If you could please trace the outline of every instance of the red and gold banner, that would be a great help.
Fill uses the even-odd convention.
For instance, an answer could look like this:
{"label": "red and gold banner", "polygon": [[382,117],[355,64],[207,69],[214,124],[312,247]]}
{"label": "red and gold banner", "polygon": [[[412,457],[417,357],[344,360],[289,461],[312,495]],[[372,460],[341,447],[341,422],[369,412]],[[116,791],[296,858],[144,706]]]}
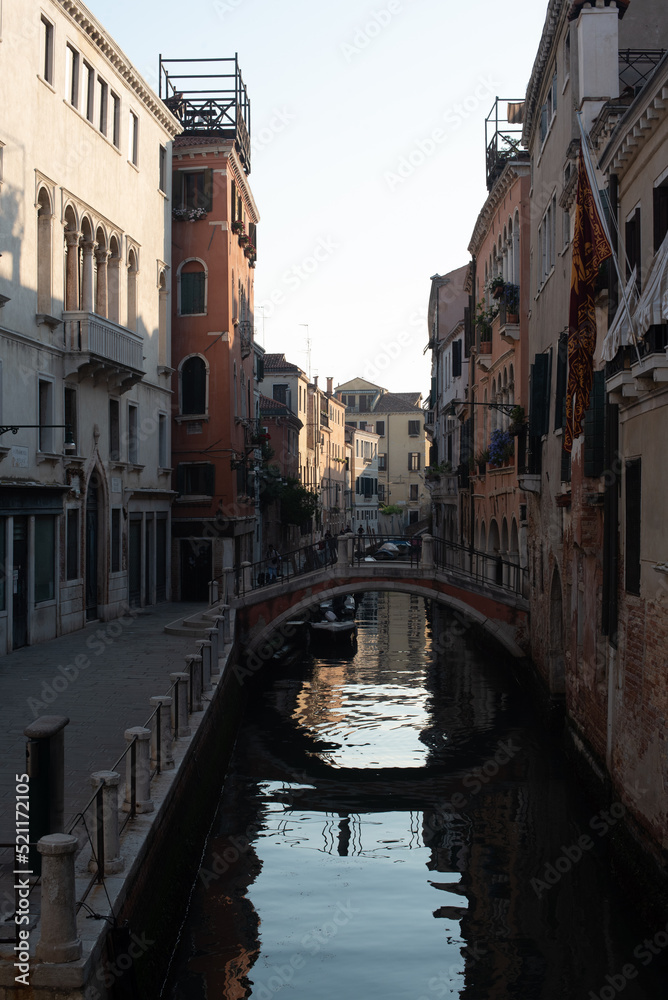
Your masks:
{"label": "red and gold banner", "polygon": [[596,343],[595,289],[600,265],[613,254],[596,206],[581,147],[580,149],[578,182],[573,246],[568,343],[568,374],[564,447],[567,452],[571,453],[573,441],[582,431],[584,416],[588,406],[593,379],[593,359]]}

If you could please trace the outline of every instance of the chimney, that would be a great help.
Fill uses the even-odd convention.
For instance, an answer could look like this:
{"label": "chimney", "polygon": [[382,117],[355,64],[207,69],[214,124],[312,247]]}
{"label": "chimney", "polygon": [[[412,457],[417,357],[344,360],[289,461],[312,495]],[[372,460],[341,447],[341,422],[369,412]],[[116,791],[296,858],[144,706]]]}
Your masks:
{"label": "chimney", "polygon": [[318,375],[314,375],[316,376],[313,376],[313,383],[316,389],[318,388],[318,380],[319,376]]}
{"label": "chimney", "polygon": [[579,87],[579,109],[582,113],[584,128],[588,131],[607,100],[619,97],[619,10],[613,1],[609,7],[604,6],[604,0],[595,0],[595,4],[587,3],[582,9],[577,20],[577,36]]}
{"label": "chimney", "polygon": [[331,396],[332,394],[333,396],[333,377],[327,377],[327,394]]}

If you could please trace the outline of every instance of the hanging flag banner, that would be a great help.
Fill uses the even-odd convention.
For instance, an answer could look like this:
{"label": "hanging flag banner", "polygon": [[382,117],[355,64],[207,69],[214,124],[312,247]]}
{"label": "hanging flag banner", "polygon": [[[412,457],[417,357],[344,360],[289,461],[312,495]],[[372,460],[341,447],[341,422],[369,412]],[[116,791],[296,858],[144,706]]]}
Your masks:
{"label": "hanging flag banner", "polygon": [[580,144],[578,183],[573,241],[568,343],[568,375],[566,405],[566,424],[564,434],[564,449],[570,453],[574,439],[581,433],[585,413],[588,407],[593,378],[593,360],[596,342],[595,288],[600,266],[613,254],[596,206],[594,195],[587,171],[582,148]]}

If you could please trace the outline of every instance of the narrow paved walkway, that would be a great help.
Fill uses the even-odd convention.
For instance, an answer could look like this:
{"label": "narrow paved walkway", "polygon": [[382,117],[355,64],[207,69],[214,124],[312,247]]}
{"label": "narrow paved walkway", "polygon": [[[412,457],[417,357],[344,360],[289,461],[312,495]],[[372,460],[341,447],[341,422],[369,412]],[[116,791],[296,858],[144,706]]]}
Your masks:
{"label": "narrow paved walkway", "polygon": [[[115,621],[93,623],[75,633],[18,650],[0,660],[0,844],[14,841],[14,815],[15,775],[25,771],[25,727],[41,715],[62,715],[71,719],[65,731],[65,815],[67,823],[92,795],[90,776],[93,771],[109,768],[125,750],[124,730],[145,723],[151,713],[149,697],[165,693],[170,686],[169,672],[184,669],[184,656],[194,651],[195,638],[166,635],[163,628],[172,621],[205,609],[204,605],[170,603],[139,610]],[[13,860],[7,851],[1,851],[0,864]]]}

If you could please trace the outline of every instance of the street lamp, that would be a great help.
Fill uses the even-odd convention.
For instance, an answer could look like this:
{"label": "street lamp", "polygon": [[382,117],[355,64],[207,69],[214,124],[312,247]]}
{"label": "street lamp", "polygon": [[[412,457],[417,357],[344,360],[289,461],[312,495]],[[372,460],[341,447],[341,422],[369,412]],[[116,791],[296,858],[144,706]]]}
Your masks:
{"label": "street lamp", "polygon": [[9,432],[16,435],[20,429],[36,429],[40,430],[47,429],[65,429],[64,450],[68,451],[72,451],[76,449],[76,443],[73,436],[72,428],[70,424],[56,425],[52,424],[22,425],[11,424],[9,425],[0,426],[0,435]]}

